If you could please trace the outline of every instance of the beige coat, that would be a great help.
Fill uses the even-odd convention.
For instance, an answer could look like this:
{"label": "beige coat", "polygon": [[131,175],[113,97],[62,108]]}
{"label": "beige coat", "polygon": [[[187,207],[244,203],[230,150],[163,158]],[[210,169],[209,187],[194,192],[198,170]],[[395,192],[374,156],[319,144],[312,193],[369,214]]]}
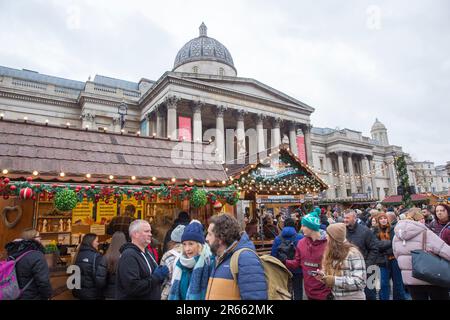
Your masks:
{"label": "beige coat", "polygon": [[411,251],[416,250],[422,250],[423,246],[424,232],[426,232],[426,250],[450,261],[450,247],[441,239],[424,225],[424,224],[410,220],[400,220],[397,224],[394,230],[395,234],[393,241],[393,251],[402,273],[403,281],[405,285],[430,285],[429,283],[412,277],[412,262]]}

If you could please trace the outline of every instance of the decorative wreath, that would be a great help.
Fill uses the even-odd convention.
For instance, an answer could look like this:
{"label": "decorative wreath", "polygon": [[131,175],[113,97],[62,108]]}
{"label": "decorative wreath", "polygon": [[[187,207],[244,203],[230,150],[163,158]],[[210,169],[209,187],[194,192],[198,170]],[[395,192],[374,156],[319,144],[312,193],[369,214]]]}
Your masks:
{"label": "decorative wreath", "polygon": [[[15,206],[13,207],[4,207],[1,214],[2,215],[2,219],[5,225],[8,229],[11,229],[15,227],[19,222],[22,216],[22,210],[21,206]],[[10,222],[8,219],[8,213],[11,211],[17,211],[18,213],[17,217],[16,218],[13,222]]]}

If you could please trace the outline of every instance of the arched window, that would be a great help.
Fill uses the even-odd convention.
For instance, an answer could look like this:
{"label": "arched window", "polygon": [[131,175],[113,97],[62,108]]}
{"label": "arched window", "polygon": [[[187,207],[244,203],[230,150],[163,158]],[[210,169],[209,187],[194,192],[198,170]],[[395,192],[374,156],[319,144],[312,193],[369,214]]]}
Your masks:
{"label": "arched window", "polygon": [[193,73],[198,73],[198,66],[194,66],[193,69]]}
{"label": "arched window", "polygon": [[224,76],[224,69],[223,68],[219,68],[219,74],[220,76]]}

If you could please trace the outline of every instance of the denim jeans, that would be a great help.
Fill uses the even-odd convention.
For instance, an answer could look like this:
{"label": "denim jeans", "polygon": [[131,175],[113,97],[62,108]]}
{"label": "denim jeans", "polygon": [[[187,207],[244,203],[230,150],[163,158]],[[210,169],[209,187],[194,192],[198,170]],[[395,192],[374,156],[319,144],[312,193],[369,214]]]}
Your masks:
{"label": "denim jeans", "polygon": [[293,292],[293,300],[302,300],[303,298],[303,274],[301,273],[299,274],[293,274],[292,280]]}
{"label": "denim jeans", "polygon": [[393,300],[406,300],[406,296],[400,268],[399,269],[398,263],[396,259],[388,260],[388,265],[386,266],[380,267],[381,279],[381,289],[379,295],[380,300],[389,300],[390,296],[390,281],[392,278],[393,286]]}

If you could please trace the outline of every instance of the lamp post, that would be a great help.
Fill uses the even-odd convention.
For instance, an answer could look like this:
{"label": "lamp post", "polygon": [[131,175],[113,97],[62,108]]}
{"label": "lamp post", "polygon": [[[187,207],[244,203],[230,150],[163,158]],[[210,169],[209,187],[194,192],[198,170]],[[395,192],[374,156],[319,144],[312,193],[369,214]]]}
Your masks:
{"label": "lamp post", "polygon": [[125,117],[127,114],[128,107],[126,103],[123,100],[118,107],[118,113],[120,116],[120,121],[121,131],[124,127],[125,123]]}

